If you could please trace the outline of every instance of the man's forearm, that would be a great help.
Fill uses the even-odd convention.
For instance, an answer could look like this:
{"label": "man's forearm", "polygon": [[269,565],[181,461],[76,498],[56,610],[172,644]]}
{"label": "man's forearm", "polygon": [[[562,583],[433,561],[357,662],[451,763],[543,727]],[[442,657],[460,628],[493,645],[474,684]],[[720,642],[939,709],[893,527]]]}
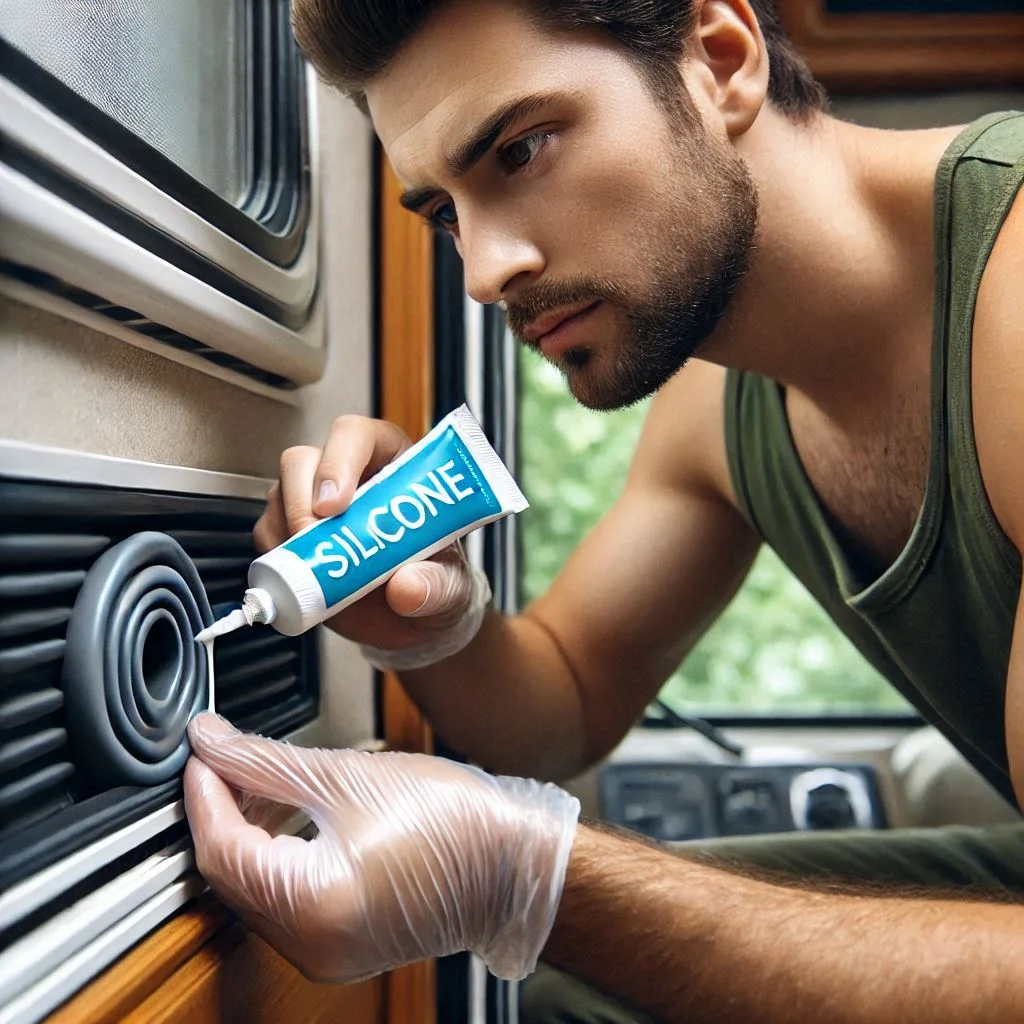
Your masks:
{"label": "man's forearm", "polygon": [[434,666],[401,674],[403,684],[447,744],[470,759],[496,773],[547,779],[567,778],[582,768],[585,730],[579,688],[552,636],[529,616],[505,617],[488,610],[476,639],[460,653]]}
{"label": "man's forearm", "polygon": [[897,1024],[1024,1020],[1024,905],[835,894],[783,887],[733,874],[603,832],[581,827],[574,845],[558,916],[543,959],[645,1012],[667,1021],[763,1022]]}

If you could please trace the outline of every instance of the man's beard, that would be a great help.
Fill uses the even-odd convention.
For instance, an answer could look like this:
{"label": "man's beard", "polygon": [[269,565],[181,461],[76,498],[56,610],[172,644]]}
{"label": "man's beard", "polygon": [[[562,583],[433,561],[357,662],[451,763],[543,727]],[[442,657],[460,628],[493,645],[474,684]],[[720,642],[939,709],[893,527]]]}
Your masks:
{"label": "man's beard", "polygon": [[[646,259],[650,283],[641,291],[623,283],[586,277],[540,282],[509,303],[506,312],[509,327],[522,342],[525,327],[535,318],[558,309],[588,305],[600,300],[623,312],[628,323],[630,337],[614,353],[583,346],[569,350],[559,360],[570,390],[581,404],[602,411],[631,405],[651,395],[674,376],[715,330],[749,264],[754,245],[758,206],[757,189],[744,162],[726,145],[711,138],[700,123],[691,122],[691,133],[680,140],[681,181],[702,194],[684,202],[677,196],[664,196],[665,210],[648,237],[654,251]],[[698,203],[707,204],[698,213],[693,207]]]}

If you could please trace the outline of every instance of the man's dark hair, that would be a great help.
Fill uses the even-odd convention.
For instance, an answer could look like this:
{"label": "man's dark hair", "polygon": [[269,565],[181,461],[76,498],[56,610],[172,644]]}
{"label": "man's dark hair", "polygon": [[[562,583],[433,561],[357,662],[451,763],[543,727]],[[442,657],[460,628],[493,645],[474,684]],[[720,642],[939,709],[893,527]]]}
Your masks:
{"label": "man's dark hair", "polygon": [[[296,39],[322,78],[346,92],[365,110],[364,87],[384,70],[444,0],[293,0],[292,16]],[[678,66],[696,17],[695,5],[687,0],[518,0],[521,6],[544,24],[565,28],[592,28],[605,32],[619,42],[641,70],[656,97],[674,107],[681,92]],[[768,98],[775,107],[794,120],[801,121],[827,106],[827,95],[781,27],[773,0],[750,0],[767,46],[770,69]]]}

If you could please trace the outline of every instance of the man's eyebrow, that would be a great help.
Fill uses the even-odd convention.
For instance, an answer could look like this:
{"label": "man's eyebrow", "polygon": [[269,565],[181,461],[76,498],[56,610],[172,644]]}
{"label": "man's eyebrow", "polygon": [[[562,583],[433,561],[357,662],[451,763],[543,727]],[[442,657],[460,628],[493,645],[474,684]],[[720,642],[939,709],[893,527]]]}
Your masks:
{"label": "man's eyebrow", "polygon": [[400,197],[399,202],[406,209],[414,213],[418,213],[423,206],[436,196],[443,194],[443,190],[433,187],[424,187],[426,188],[415,189],[404,192]]}
{"label": "man's eyebrow", "polygon": [[468,138],[448,154],[447,159],[448,170],[453,177],[459,178],[468,173],[491,148],[503,132],[513,123],[556,98],[550,92],[520,97],[509,101],[500,107],[483,121]]}
{"label": "man's eyebrow", "polygon": [[[557,98],[560,94],[548,93],[539,93],[516,98],[505,103],[483,121],[465,141],[461,143],[445,157],[450,176],[457,178],[464,176],[484,157],[501,135],[511,124]],[[427,187],[407,191],[400,198],[401,205],[412,212],[418,212],[427,202],[444,191],[435,187]]]}

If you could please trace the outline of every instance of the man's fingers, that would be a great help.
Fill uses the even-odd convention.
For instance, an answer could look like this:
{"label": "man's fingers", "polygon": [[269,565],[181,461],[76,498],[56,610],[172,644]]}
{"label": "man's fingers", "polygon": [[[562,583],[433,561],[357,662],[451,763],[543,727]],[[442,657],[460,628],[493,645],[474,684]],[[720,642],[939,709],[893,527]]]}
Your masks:
{"label": "man's fingers", "polygon": [[291,836],[272,837],[266,831],[246,821],[230,788],[211,768],[195,757],[190,757],[184,775],[184,792],[186,812],[195,845],[197,869],[216,892],[235,910],[273,920],[281,915],[280,892],[294,887],[280,884],[282,875],[297,870],[308,845],[304,840]]}
{"label": "man's fingers", "polygon": [[253,528],[253,539],[257,550],[263,553],[279,545],[290,536],[279,484],[275,482],[267,494],[267,506]]}
{"label": "man's fingers", "polygon": [[279,834],[284,826],[297,814],[297,809],[287,804],[239,791],[237,795],[237,803],[240,811],[248,823],[258,827],[273,835]]}
{"label": "man's fingers", "polygon": [[[316,752],[252,734],[243,734],[217,715],[205,713],[195,717],[189,725],[188,734],[193,753],[229,785],[250,794],[310,811],[319,805],[318,794],[322,793],[323,784]],[[235,813],[241,815],[236,805]]]}
{"label": "man's fingers", "polygon": [[288,537],[309,525],[316,517],[313,512],[313,486],[321,454],[319,449],[306,446],[295,446],[283,452],[280,461],[280,487]]}
{"label": "man's fingers", "polygon": [[193,756],[187,763],[184,774],[184,803],[195,845],[197,868],[210,884],[223,889],[226,881],[235,901],[244,896],[244,886],[237,886],[246,861],[251,861],[250,870],[259,870],[260,851],[271,839],[262,829],[247,823],[238,807],[233,793],[217,774]]}
{"label": "man's fingers", "polygon": [[347,507],[358,485],[390,462],[410,445],[408,437],[396,426],[385,421],[373,420],[358,416],[343,416],[334,420],[317,469],[313,486],[313,510],[317,516],[326,517],[338,514]]}

